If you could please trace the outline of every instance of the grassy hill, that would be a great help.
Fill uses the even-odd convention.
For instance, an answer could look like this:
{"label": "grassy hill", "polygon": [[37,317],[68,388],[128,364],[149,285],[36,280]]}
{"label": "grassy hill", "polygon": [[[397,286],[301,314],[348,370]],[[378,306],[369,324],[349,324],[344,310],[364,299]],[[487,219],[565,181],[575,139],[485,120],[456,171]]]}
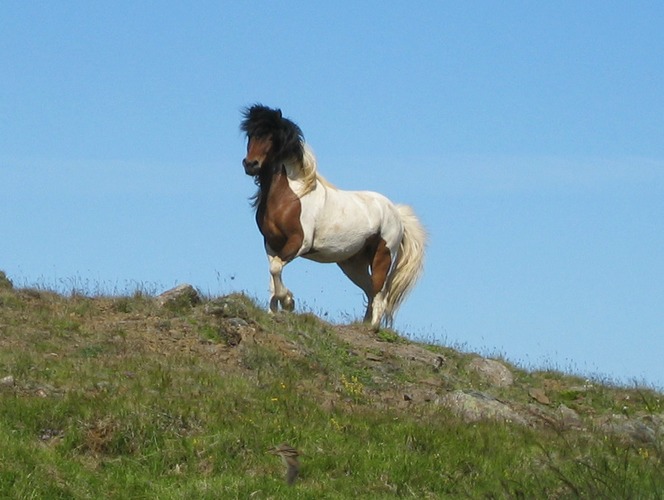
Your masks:
{"label": "grassy hill", "polygon": [[[659,498],[664,496],[662,437],[664,430],[663,394],[644,388],[617,387],[551,371],[527,372],[500,360],[491,361],[442,346],[410,342],[389,329],[374,334],[362,325],[333,326],[310,314],[268,315],[242,294],[200,300],[193,294],[160,299],[140,293],[124,297],[63,296],[48,291],[16,288],[0,272],[0,498],[383,498],[397,496],[420,498]],[[300,451],[301,474],[294,486],[285,484],[283,465],[267,450],[285,441]]]}

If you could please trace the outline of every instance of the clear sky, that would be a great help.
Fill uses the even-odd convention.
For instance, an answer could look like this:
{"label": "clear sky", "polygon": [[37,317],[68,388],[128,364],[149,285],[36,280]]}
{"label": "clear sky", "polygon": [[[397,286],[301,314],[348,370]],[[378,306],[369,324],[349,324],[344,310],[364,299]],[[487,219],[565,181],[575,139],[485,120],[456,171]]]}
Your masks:
{"label": "clear sky", "polygon": [[[92,293],[122,293],[140,286],[153,293],[187,281],[211,295],[243,290],[266,304],[268,277],[266,259],[248,200],[256,188],[241,166],[246,144],[238,129],[241,107],[257,102],[278,108],[299,124],[318,157],[320,171],[339,188],[378,190],[397,202],[412,204],[431,234],[424,277],[401,310],[395,325],[400,332],[487,354],[500,354],[527,367],[547,367],[664,387],[664,2],[533,2],[321,2],[106,2],[86,1],[34,2],[2,1],[0,9],[0,266],[18,286],[77,287]],[[336,268],[299,259],[286,268],[284,278],[303,308],[342,322],[362,316],[362,294]]]}

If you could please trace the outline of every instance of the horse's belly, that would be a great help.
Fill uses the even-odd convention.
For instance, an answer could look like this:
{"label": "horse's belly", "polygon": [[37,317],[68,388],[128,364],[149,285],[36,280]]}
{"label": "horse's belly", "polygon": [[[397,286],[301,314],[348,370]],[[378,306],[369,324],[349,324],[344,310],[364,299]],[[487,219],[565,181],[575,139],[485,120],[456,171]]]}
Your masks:
{"label": "horse's belly", "polygon": [[343,261],[348,259],[360,252],[366,243],[365,239],[360,240],[344,242],[315,242],[311,249],[302,256],[310,260],[321,263],[334,263]]}

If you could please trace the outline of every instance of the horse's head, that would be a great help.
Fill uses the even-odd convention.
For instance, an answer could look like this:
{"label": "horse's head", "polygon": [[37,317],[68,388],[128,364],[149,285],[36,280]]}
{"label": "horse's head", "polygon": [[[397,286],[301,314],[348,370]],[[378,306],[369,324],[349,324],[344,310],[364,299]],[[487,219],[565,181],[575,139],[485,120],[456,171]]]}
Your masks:
{"label": "horse's head", "polygon": [[242,162],[246,175],[257,176],[265,165],[273,165],[293,158],[302,159],[303,152],[302,133],[299,127],[291,121],[282,117],[280,109],[273,109],[260,105],[255,105],[245,110],[241,128],[247,134],[247,153]]}
{"label": "horse's head", "polygon": [[247,153],[242,162],[246,175],[254,176],[258,175],[263,165],[268,163],[272,149],[273,143],[271,136],[261,137],[248,136]]}

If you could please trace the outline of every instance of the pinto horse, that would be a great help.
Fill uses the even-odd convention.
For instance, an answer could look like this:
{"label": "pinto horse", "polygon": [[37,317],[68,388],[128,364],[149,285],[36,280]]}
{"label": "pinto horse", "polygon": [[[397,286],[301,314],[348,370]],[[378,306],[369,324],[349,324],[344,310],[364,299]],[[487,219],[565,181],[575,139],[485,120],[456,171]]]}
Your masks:
{"label": "pinto horse", "polygon": [[382,321],[390,325],[395,312],[422,272],[426,233],[410,207],[394,204],[383,195],[368,191],[348,191],[337,189],[318,174],[316,159],[304,139],[301,129],[292,121],[283,117],[281,110],[255,105],[244,110],[241,129],[247,135],[247,153],[242,163],[246,174],[255,178],[258,190],[253,199],[258,227],[264,239],[271,278],[270,312],[277,312],[279,307],[290,312],[294,307],[293,293],[282,282],[282,268],[298,256],[322,263],[337,263],[346,276],[366,294],[367,306],[364,322],[370,322],[373,330],[378,330]]}

